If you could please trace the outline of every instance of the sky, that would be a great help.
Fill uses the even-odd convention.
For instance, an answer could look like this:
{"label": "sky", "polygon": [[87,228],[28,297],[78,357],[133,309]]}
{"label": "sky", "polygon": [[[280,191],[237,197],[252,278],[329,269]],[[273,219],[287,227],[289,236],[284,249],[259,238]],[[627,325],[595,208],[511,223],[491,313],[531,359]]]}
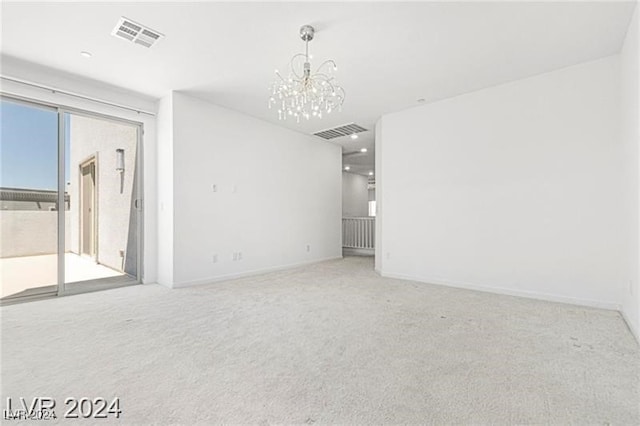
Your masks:
{"label": "sky", "polygon": [[[0,103],[0,187],[57,190],[58,150],[58,115],[56,110],[46,109],[8,101],[3,99]],[[69,132],[66,132],[65,148],[65,183],[69,181]],[[69,128],[70,114],[65,114],[65,128]]]}

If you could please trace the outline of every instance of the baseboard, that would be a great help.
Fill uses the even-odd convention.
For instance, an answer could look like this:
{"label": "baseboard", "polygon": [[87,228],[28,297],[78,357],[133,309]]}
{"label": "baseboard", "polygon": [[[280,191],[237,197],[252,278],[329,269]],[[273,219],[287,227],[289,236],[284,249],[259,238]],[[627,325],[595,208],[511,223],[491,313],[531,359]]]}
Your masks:
{"label": "baseboard", "polygon": [[591,307],[610,310],[621,311],[621,305],[613,302],[606,302],[549,294],[523,290],[516,290],[497,287],[492,287],[467,283],[453,282],[444,280],[413,276],[403,274],[389,273],[383,272],[380,276],[391,278],[395,278],[451,287],[472,290],[487,292],[497,294],[528,298],[547,301]]}
{"label": "baseboard", "polygon": [[373,257],[374,255],[374,250],[372,249],[368,249],[348,248],[342,248],[343,256],[354,256]]}
{"label": "baseboard", "polygon": [[344,257],[340,255],[331,257],[296,263],[277,266],[241,272],[215,276],[201,279],[181,282],[172,284],[170,288],[182,288],[212,283],[258,275],[290,269],[333,260],[341,259]]}
{"label": "baseboard", "polygon": [[620,312],[621,315],[626,324],[639,345],[640,345],[640,335],[639,331],[627,315],[624,310],[621,309]]}

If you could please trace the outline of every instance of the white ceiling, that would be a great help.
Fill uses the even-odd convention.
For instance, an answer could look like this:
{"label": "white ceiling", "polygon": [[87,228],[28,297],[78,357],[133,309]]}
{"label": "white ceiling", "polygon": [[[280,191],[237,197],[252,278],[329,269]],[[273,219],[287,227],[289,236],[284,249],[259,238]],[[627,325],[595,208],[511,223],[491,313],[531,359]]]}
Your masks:
{"label": "white ceiling", "polygon": [[[108,3],[33,3],[4,1],[1,7],[2,30],[1,50],[3,54],[88,77],[155,97],[161,97],[171,90],[181,90],[229,108],[306,133],[354,122],[370,129],[382,114],[416,106],[420,97],[430,102],[613,54],[620,49],[635,2],[428,2],[394,3],[385,2],[211,3],[114,2]],[[279,122],[275,111],[267,109],[268,90],[275,69],[284,69],[290,57],[304,46],[298,35],[299,26],[308,23],[317,27],[316,38],[310,43],[310,51],[318,61],[333,57],[338,64],[337,80],[347,92],[343,112],[300,124]],[[109,34],[122,15],[165,34],[165,38],[150,49],[128,43]],[[369,150],[363,174],[373,166],[373,132],[369,131],[355,142],[346,137],[338,141],[347,153],[366,146]],[[88,59],[81,56],[79,51],[90,51],[94,56]]]}

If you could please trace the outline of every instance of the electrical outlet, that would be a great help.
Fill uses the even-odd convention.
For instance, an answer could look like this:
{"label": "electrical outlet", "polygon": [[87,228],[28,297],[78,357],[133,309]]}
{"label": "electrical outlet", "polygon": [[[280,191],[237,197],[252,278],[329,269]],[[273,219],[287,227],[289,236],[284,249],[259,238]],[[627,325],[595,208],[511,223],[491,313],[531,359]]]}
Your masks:
{"label": "electrical outlet", "polygon": [[218,189],[216,184],[212,184],[211,187],[212,192],[217,192],[218,190]]}
{"label": "electrical outlet", "polygon": [[213,254],[212,257],[212,263],[217,263],[218,261],[218,256],[217,254]]}
{"label": "electrical outlet", "polygon": [[308,244],[306,246],[306,251],[309,252],[310,252],[311,248],[311,246],[312,245]]}

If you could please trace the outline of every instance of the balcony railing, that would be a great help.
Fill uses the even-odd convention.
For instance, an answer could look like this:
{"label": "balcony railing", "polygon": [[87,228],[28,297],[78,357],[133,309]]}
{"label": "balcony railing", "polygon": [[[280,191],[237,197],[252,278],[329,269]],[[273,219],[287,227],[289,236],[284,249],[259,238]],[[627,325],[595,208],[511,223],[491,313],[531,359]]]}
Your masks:
{"label": "balcony railing", "polygon": [[374,249],[375,245],[375,218],[371,217],[343,217],[342,223],[343,248],[363,249]]}

